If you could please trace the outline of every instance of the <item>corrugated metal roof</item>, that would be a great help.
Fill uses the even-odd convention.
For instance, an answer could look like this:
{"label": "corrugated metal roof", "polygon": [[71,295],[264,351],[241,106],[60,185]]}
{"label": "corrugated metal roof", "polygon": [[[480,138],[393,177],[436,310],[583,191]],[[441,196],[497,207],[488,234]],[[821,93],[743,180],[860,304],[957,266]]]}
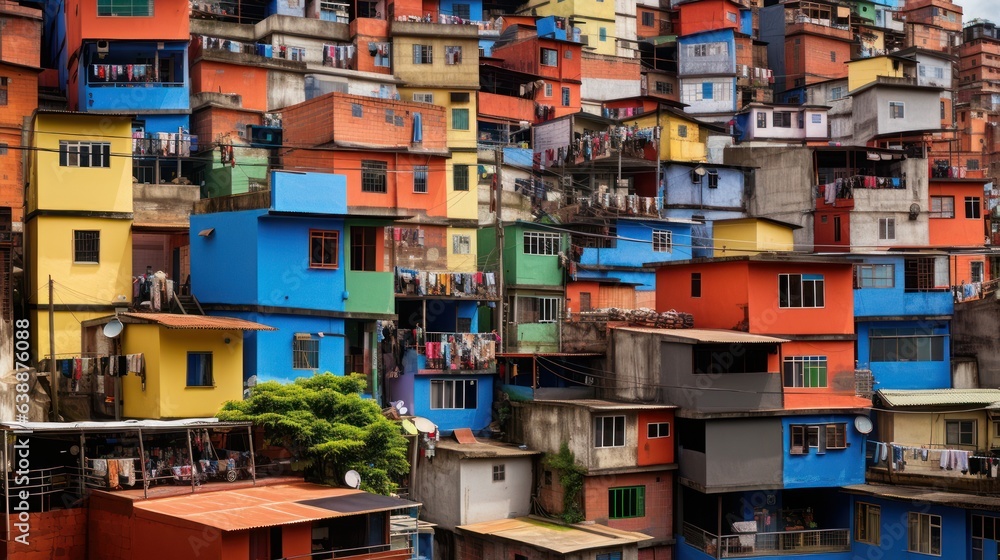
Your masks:
{"label": "corrugated metal roof", "polygon": [[175,420],[134,420],[101,422],[97,421],[69,422],[27,422],[23,423],[7,422],[0,423],[0,429],[8,430],[42,432],[102,432],[135,430],[139,429],[148,430],[171,430],[191,428],[210,428],[245,427],[252,424],[248,422],[221,422],[214,418],[194,418]]}
{"label": "corrugated metal roof", "polygon": [[884,405],[892,407],[934,406],[959,405],[972,405],[985,406],[1000,402],[1000,389],[932,389],[930,390],[879,390],[876,396]]}
{"label": "corrugated metal roof", "polygon": [[510,458],[525,457],[539,455],[539,451],[522,449],[514,445],[490,443],[477,440],[472,443],[460,443],[453,441],[443,440],[437,443],[437,448],[447,450],[463,456],[463,458]]}
{"label": "corrugated metal roof", "polygon": [[788,342],[788,340],[769,336],[752,334],[740,331],[705,329],[663,329],[643,327],[612,327],[616,329],[633,332],[656,334],[666,338],[680,339],[677,342],[728,343],[741,343],[745,344],[758,343],[779,343]]}
{"label": "corrugated metal roof", "polygon": [[258,323],[235,318],[211,316],[177,314],[167,313],[137,313],[128,312],[119,314],[120,317],[126,317],[149,323],[156,323],[169,329],[176,329],[195,330],[199,329],[212,330],[274,331],[276,328]]}
{"label": "corrugated metal roof", "polygon": [[[412,507],[421,504],[347,488],[337,488],[301,482],[296,483],[262,486],[179,496],[137,502],[133,505],[136,517],[154,520],[174,519],[211,527],[223,531],[235,531],[296,523]],[[345,506],[338,509],[338,504]]]}
{"label": "corrugated metal roof", "polygon": [[551,551],[561,554],[568,554],[580,551],[633,544],[653,538],[641,533],[620,530],[601,525],[564,525],[529,517],[522,517],[458,526],[458,530],[487,537],[495,537],[526,544],[533,547]]}
{"label": "corrugated metal roof", "polygon": [[940,491],[932,487],[926,487],[922,488],[879,484],[861,484],[842,487],[845,492],[903,500],[908,500],[952,506],[967,509],[971,508],[995,511],[1000,511],[1000,497],[981,496],[947,491]]}
{"label": "corrugated metal roof", "polygon": [[550,405],[580,406],[593,411],[614,410],[660,410],[677,409],[675,405],[623,402],[593,399],[551,400],[542,400],[534,399],[533,403],[542,403]]}

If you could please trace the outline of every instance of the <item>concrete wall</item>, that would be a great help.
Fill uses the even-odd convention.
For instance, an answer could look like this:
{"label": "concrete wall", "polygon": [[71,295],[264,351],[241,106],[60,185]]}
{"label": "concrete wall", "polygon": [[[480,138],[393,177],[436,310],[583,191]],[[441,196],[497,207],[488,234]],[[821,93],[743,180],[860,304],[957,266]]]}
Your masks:
{"label": "concrete wall", "polygon": [[457,526],[463,524],[463,499],[464,487],[460,484],[463,462],[457,454],[445,449],[439,449],[433,459],[419,458],[413,468],[415,472],[415,482],[411,499],[422,502],[421,519],[437,524],[440,529],[452,530]]}
{"label": "concrete wall", "polygon": [[[693,345],[679,343],[661,342],[660,384],[666,387],[666,402],[685,408],[703,411],[773,409],[782,407],[781,382],[780,376],[770,373],[719,373],[697,374],[693,372]],[[742,345],[733,345],[733,352],[744,352]]]}
{"label": "concrete wall", "polygon": [[[714,74],[735,73],[735,62],[736,58],[734,34],[733,30],[721,30],[701,33],[678,38],[678,77],[687,77]],[[702,49],[719,51],[711,54],[707,53],[699,56],[695,54],[696,50]]]}
{"label": "concrete wall", "polygon": [[704,487],[708,493],[722,492],[751,487],[781,487],[783,481],[782,468],[782,449],[783,438],[780,418],[742,418],[731,420],[719,420],[682,424],[679,429],[705,430],[705,452],[683,448],[683,435],[680,450],[680,476],[691,480]]}
{"label": "concrete wall", "polygon": [[[461,461],[461,498],[461,524],[469,524],[529,515],[531,511],[531,496],[534,483],[532,457],[512,457],[514,458],[470,459]],[[505,476],[503,481],[494,481],[492,476],[493,465],[504,465]],[[449,484],[454,487],[454,480]]]}
{"label": "concrete wall", "polygon": [[742,169],[720,168],[710,169],[718,174],[718,188],[709,188],[707,174],[700,184],[692,182],[691,172],[696,166],[670,164],[665,167],[662,178],[664,187],[659,194],[663,199],[665,208],[691,208],[696,213],[704,214],[706,210],[717,210],[722,209],[742,211],[745,207],[747,195],[744,184],[744,173]]}
{"label": "concrete wall", "polygon": [[[684,108],[685,112],[694,114],[707,113],[718,113],[735,112],[737,104],[735,97],[735,91],[736,79],[727,77],[680,78],[680,94],[681,102],[689,105]],[[705,98],[704,92],[707,84],[711,84],[712,88],[711,98]]]}
{"label": "concrete wall", "polygon": [[992,298],[969,301],[955,305],[955,311],[951,324],[951,335],[952,349],[956,357],[971,358],[977,361],[980,387],[1000,387],[1000,355],[996,351],[995,333],[1000,332],[1000,302]]}
{"label": "concrete wall", "polygon": [[611,359],[615,375],[602,397],[625,401],[656,402],[670,402],[665,400],[666,391],[658,386],[660,382],[660,364],[659,337],[646,333],[631,332],[618,329],[612,329]]}
{"label": "concrete wall", "polygon": [[[876,247],[895,246],[926,246],[929,242],[929,230],[927,208],[929,198],[926,159],[908,159],[902,162],[902,172],[907,184],[907,189],[854,189],[854,208],[851,213],[849,238],[853,250],[866,251]],[[895,218],[895,240],[879,240],[879,218]],[[916,220],[909,220],[909,210],[914,203],[921,209]]]}
{"label": "concrete wall", "polygon": [[[891,133],[933,129],[940,127],[940,92],[936,90],[917,90],[906,87],[896,87],[880,84],[853,95],[854,119],[854,143],[863,144],[876,135]],[[904,102],[904,118],[890,118],[889,102]]]}
{"label": "concrete wall", "polygon": [[795,251],[813,251],[813,221],[812,210],[815,206],[813,187],[814,178],[812,150],[807,148],[734,147],[724,150],[724,164],[756,167],[754,186],[748,209],[750,216],[766,217],[803,226],[794,232]]}

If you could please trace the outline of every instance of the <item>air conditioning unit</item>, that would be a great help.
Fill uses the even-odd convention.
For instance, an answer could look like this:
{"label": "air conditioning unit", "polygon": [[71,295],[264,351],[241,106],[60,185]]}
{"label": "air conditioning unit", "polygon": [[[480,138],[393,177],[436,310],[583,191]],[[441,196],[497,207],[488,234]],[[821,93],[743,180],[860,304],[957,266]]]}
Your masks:
{"label": "air conditioning unit", "polygon": [[97,52],[101,54],[107,54],[109,51],[109,41],[105,40],[101,40],[96,43]]}

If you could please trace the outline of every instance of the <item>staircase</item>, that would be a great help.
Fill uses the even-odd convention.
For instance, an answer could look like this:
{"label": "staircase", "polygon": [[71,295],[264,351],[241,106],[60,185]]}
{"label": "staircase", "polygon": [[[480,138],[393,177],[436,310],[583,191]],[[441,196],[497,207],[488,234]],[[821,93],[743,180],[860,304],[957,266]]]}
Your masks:
{"label": "staircase", "polygon": [[204,311],[196,297],[192,294],[179,295],[179,294],[175,292],[171,306],[181,313],[188,315],[205,315]]}

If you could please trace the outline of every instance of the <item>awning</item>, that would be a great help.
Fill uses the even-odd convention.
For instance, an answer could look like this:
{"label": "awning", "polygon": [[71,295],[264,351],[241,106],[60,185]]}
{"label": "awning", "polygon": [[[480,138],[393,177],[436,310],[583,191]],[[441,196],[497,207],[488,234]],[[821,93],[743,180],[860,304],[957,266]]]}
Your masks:
{"label": "awning", "polygon": [[660,335],[661,337],[673,339],[677,342],[696,343],[728,343],[751,344],[777,344],[789,341],[787,339],[753,334],[740,331],[701,329],[665,329],[634,327],[612,327],[617,330]]}
{"label": "awning", "polygon": [[892,407],[964,405],[969,406],[986,406],[1000,402],[1000,389],[930,389],[928,390],[881,390],[877,392],[877,397],[886,405]]}
{"label": "awning", "polygon": [[495,538],[524,544],[539,549],[551,551],[560,554],[570,554],[582,551],[632,545],[653,538],[645,534],[615,529],[606,526],[595,524],[582,526],[561,524],[530,517],[522,517],[458,526],[458,530],[464,533],[476,535],[482,538]]}

